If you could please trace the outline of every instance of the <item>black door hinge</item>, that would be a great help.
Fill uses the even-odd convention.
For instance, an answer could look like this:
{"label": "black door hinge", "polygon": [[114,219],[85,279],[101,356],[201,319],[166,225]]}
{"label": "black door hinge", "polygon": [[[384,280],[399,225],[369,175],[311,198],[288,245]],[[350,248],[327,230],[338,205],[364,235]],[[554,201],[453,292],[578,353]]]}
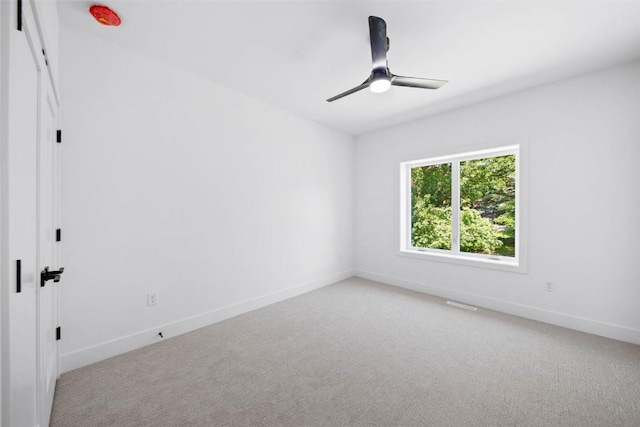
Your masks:
{"label": "black door hinge", "polygon": [[56,330],[56,340],[60,340],[61,338],[61,327],[57,327]]}
{"label": "black door hinge", "polygon": [[61,229],[59,228],[57,229],[56,230],[56,242],[60,242],[61,240]]}
{"label": "black door hinge", "polygon": [[21,260],[16,260],[16,292],[19,293],[21,292]]}
{"label": "black door hinge", "polygon": [[48,61],[45,50],[43,49],[42,48],[42,52],[45,62],[45,63],[48,67]]}
{"label": "black door hinge", "polygon": [[56,139],[57,143],[61,143],[62,141],[62,132],[61,130],[57,130],[56,137]]}
{"label": "black door hinge", "polygon": [[22,31],[22,0],[17,0],[17,29],[18,31]]}

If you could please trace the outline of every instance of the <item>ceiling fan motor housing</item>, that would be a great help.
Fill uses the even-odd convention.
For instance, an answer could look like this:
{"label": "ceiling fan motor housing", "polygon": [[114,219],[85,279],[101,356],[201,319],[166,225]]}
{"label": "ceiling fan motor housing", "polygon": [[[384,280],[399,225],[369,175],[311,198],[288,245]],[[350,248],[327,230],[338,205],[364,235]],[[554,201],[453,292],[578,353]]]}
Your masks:
{"label": "ceiling fan motor housing", "polygon": [[388,68],[384,69],[374,69],[372,72],[370,79],[373,81],[384,79],[389,80],[391,79],[391,75]]}

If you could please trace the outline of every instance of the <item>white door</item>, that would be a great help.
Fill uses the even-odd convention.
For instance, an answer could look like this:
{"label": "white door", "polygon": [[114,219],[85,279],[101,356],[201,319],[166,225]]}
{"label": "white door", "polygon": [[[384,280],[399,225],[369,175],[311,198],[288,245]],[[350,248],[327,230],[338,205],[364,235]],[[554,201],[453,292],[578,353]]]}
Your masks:
{"label": "white door", "polygon": [[[57,103],[47,75],[42,79],[40,103],[40,131],[38,149],[38,265],[39,271],[47,270],[60,271],[56,233],[58,221],[58,164],[56,134],[58,122],[57,111]],[[37,301],[38,387],[38,409],[41,426],[48,426],[52,406],[56,380],[58,376],[58,344],[56,330],[58,323],[58,288],[60,284],[56,282],[58,274],[52,273],[55,279],[45,280],[49,277],[41,277],[37,292]]]}
{"label": "white door", "polygon": [[3,301],[1,329],[2,353],[2,396],[1,426],[48,426],[58,368],[58,356],[56,334],[58,317],[57,285],[49,281],[43,288],[40,273],[45,265],[56,271],[59,263],[55,239],[58,217],[58,161],[55,134],[57,127],[58,104],[53,92],[35,20],[31,2],[22,1],[22,28],[18,29],[18,2],[1,2],[0,7],[0,32],[5,43],[1,45],[3,69],[3,104],[6,98],[6,107],[1,118],[6,140],[2,139],[2,156],[0,160],[0,182],[2,186],[2,241],[3,266],[8,264],[8,277],[3,276],[1,292]]}
{"label": "white door", "polygon": [[[3,306],[2,339],[3,391],[2,426],[33,426],[38,424],[36,397],[37,348],[36,341],[37,320],[36,305],[39,282],[39,272],[37,268],[37,145],[38,141],[40,85],[44,63],[41,58],[41,50],[36,26],[27,1],[24,6],[22,31],[18,31],[12,19],[13,26],[9,30],[8,107],[6,155],[2,160],[2,180],[6,190],[7,209],[3,213],[3,252],[7,250],[10,273],[8,283],[3,283],[3,294],[8,296],[8,304]],[[15,1],[1,6],[11,6],[11,15],[16,16]]]}

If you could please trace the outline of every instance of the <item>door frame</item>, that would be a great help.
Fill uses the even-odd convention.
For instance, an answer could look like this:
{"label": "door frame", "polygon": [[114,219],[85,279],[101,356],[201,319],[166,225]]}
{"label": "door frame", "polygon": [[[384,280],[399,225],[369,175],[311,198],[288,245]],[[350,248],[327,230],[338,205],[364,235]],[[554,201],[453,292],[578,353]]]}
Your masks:
{"label": "door frame", "polygon": [[[60,168],[59,155],[60,145],[55,140],[55,133],[59,126],[59,105],[54,92],[52,83],[48,74],[41,77],[39,90],[38,111],[39,117],[38,142],[36,151],[37,159],[37,215],[36,264],[38,271],[42,270],[47,262],[43,261],[44,251],[49,249],[48,245],[42,243],[49,238],[51,242],[51,261],[49,266],[52,271],[60,268],[60,243],[56,238],[56,229],[60,228]],[[52,332],[60,324],[59,305],[60,284],[49,281],[43,288],[39,283],[36,290],[36,412],[41,426],[48,426],[50,418],[52,405],[46,386],[47,382],[47,366],[45,358],[48,336],[42,328],[43,323],[50,319],[42,319],[43,312],[47,311],[42,306],[45,292],[51,292],[50,310],[54,310]],[[54,341],[54,390],[56,381],[59,377],[60,354],[58,341],[52,333],[51,337]],[[51,212],[47,215],[42,204],[46,197],[47,187],[51,192]],[[45,133],[45,122],[50,111],[53,112],[54,120],[50,134]],[[51,187],[42,186],[43,171],[50,170]],[[43,216],[50,219],[50,230],[43,226]],[[50,151],[50,158],[44,158],[46,151]],[[48,149],[44,147],[47,143],[51,145]],[[45,184],[48,177],[44,177]],[[45,166],[45,160],[49,165]]]}

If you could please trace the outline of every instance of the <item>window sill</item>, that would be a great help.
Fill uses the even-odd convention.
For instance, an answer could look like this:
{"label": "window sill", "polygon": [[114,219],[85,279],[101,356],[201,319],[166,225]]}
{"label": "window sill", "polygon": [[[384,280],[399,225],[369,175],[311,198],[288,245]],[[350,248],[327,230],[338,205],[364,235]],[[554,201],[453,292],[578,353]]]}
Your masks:
{"label": "window sill", "polygon": [[398,251],[397,255],[406,257],[432,261],[443,262],[481,268],[505,271],[526,274],[527,272],[526,265],[521,262],[502,259],[491,259],[484,257],[471,256],[462,254],[455,254],[436,251],[424,251],[412,249],[403,249]]}

